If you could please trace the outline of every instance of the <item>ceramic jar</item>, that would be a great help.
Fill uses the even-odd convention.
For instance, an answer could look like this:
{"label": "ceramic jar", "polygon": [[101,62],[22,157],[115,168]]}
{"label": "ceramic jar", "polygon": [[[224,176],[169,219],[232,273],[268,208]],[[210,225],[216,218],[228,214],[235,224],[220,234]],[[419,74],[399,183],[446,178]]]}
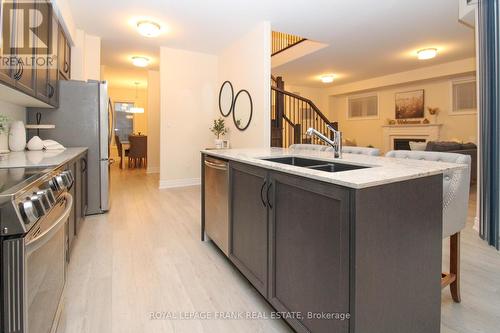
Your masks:
{"label": "ceramic jar", "polygon": [[21,151],[25,150],[26,144],[26,130],[23,122],[21,121],[15,121],[10,124],[9,140],[9,147],[11,151]]}

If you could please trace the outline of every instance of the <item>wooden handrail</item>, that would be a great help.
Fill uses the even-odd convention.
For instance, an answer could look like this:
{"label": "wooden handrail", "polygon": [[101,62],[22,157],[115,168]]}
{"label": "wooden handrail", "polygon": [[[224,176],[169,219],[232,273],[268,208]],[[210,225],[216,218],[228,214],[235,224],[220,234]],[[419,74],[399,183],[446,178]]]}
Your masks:
{"label": "wooden handrail", "polygon": [[317,113],[320,118],[328,124],[332,124],[329,120],[319,109],[311,100],[296,94],[287,91],[276,87],[271,87],[271,89],[283,94],[300,100],[310,105],[313,110]]}
{"label": "wooden handrail", "polygon": [[275,55],[306,40],[305,38],[291,34],[274,31],[272,31],[272,45],[271,56]]}
{"label": "wooden handrail", "polygon": [[271,56],[274,56],[284,51],[301,43],[307,40],[307,39],[304,38],[292,44],[290,44],[282,49],[279,50],[271,54]]}

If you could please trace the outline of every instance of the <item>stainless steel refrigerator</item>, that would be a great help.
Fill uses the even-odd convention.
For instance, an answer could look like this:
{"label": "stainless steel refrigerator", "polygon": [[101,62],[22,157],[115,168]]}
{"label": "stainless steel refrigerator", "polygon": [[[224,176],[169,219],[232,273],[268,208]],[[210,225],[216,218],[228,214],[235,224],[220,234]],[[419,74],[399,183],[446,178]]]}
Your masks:
{"label": "stainless steel refrigerator", "polygon": [[[67,147],[88,147],[88,215],[104,213],[109,210],[110,158],[110,147],[113,122],[113,115],[108,93],[108,86],[106,82],[90,81],[59,81],[59,107],[55,109],[28,108],[28,124],[37,124],[37,112],[41,115],[40,124],[55,124],[55,129],[40,131],[41,140],[50,139],[55,140]],[[37,134],[31,130],[28,134],[31,137]]]}

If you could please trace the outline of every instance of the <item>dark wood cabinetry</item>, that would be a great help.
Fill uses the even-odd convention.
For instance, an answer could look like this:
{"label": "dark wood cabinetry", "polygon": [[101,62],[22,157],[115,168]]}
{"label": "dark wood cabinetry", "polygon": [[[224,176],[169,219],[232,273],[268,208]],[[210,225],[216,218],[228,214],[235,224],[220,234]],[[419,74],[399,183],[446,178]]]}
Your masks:
{"label": "dark wood cabinetry", "polygon": [[[58,107],[58,80],[69,80],[71,76],[71,47],[65,33],[53,12],[52,4],[48,1],[38,1],[30,3],[14,1],[12,7],[21,9],[24,16],[23,21],[14,16],[11,21],[9,11],[2,0],[2,22],[11,22],[10,27],[7,23],[0,28],[3,39],[12,41],[10,48],[2,50],[2,56],[11,58],[11,66],[0,68],[0,84],[19,91],[44,103],[48,106]],[[53,24],[40,24],[35,30],[31,31],[37,38],[28,38],[29,33],[19,33],[22,29],[27,30],[23,26],[28,20],[30,13],[34,10],[40,14],[39,19],[48,20]]]}
{"label": "dark wood cabinetry", "polygon": [[58,66],[59,70],[60,78],[64,80],[69,80],[71,77],[71,48],[67,39],[66,35],[65,35],[61,26],[59,26],[58,47]]}
{"label": "dark wood cabinetry", "polygon": [[[438,332],[440,325],[440,301],[442,210],[442,175],[432,176],[360,189],[354,189],[232,161],[229,161],[229,175],[230,238],[229,259],[278,312],[286,314],[285,319],[294,330],[301,333],[352,333],[359,332],[382,333],[404,333]],[[204,223],[202,219],[202,236],[204,233]]]}
{"label": "dark wood cabinetry", "polygon": [[271,173],[273,192],[270,201],[272,205],[270,212],[270,278],[269,301],[279,312],[299,312],[303,314],[304,319],[296,318],[290,319],[289,323],[298,332],[348,332],[348,321],[334,320],[318,320],[307,317],[306,313],[349,313],[349,193],[348,189],[298,177],[275,173]]}
{"label": "dark wood cabinetry", "polygon": [[[36,97],[41,100],[48,103],[49,101],[49,94],[52,92],[48,85],[48,78],[49,70],[48,66],[37,66],[36,71]],[[43,18],[51,17],[51,8],[48,2],[41,1],[36,3],[36,7],[42,14]],[[49,41],[51,32],[49,26],[44,25],[40,25],[37,29],[37,36],[43,40]],[[46,57],[47,51],[40,48],[36,50],[37,59],[39,58]],[[46,45],[50,48],[51,45]]]}
{"label": "dark wood cabinetry", "polygon": [[267,296],[268,266],[268,229],[267,206],[266,202],[263,197],[268,181],[266,171],[262,169],[240,164],[231,163],[230,172],[230,195],[232,199],[230,202],[230,213],[231,227],[230,236],[229,257],[234,264],[238,267],[262,295]]}
{"label": "dark wood cabinetry", "polygon": [[70,215],[67,228],[68,250],[68,261],[69,259],[75,238],[78,234],[85,215],[87,203],[87,153],[86,153],[79,156],[66,164],[66,170],[71,170],[74,178],[74,182],[70,190],[70,193],[73,198],[73,206]]}

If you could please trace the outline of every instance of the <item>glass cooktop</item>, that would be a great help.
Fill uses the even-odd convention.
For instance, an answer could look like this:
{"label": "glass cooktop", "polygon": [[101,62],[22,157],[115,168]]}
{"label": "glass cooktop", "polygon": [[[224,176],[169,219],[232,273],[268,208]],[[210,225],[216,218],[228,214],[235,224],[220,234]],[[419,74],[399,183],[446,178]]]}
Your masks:
{"label": "glass cooktop", "polygon": [[48,172],[47,168],[10,168],[6,169],[0,169],[0,196],[8,195],[12,195],[21,190],[26,186],[34,182]]}

